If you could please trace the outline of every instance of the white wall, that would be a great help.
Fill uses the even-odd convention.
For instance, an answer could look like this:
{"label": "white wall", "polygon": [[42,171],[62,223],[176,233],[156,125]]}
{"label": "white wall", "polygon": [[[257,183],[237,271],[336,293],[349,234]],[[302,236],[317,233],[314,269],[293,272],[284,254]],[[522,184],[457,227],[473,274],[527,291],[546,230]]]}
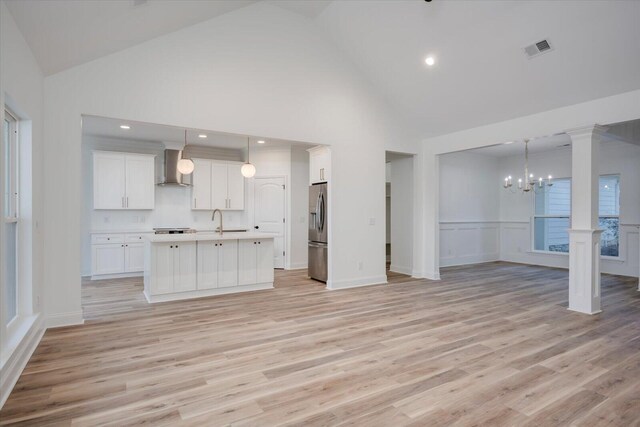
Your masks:
{"label": "white wall", "polygon": [[288,268],[295,269],[306,268],[308,264],[308,229],[309,207],[309,154],[305,148],[293,146],[291,152],[290,206],[289,227],[288,227],[290,239],[289,248],[290,255]]}
{"label": "white wall", "polygon": [[[82,317],[80,302],[80,229],[81,196],[80,115],[86,114],[242,134],[330,145],[332,149],[332,170],[331,217],[330,284],[341,287],[385,281],[384,260],[384,150],[415,152],[415,141],[352,65],[335,46],[327,43],[313,21],[265,3],[259,3],[45,78],[46,175],[45,272],[48,305],[52,314],[69,316],[80,322]],[[373,226],[367,220],[373,215],[379,219]],[[64,162],[66,167],[61,169],[56,166]]]}
{"label": "white wall", "polygon": [[[0,2],[0,103],[8,105],[18,116],[21,121],[19,130],[20,158],[20,221],[18,226],[19,240],[19,288],[31,290],[21,296],[22,304],[18,307],[23,317],[11,341],[5,333],[4,328],[0,328],[0,341],[2,342],[0,354],[0,407],[1,407],[44,331],[44,324],[41,314],[43,310],[43,238],[41,228],[43,213],[42,195],[43,191],[43,75],[32,53],[15,23],[4,2]],[[0,260],[5,261],[3,227],[0,227]],[[4,274],[0,274],[0,290],[4,296]],[[0,160],[0,171],[5,169],[4,160]],[[0,118],[4,118],[4,108],[0,108]],[[0,212],[4,212],[3,201],[0,200]],[[0,177],[0,188],[4,188],[4,183]],[[0,272],[6,271],[0,264]]]}
{"label": "white wall", "polygon": [[459,152],[440,156],[439,182],[440,188],[439,212],[440,220],[440,266],[448,266],[493,261],[499,258],[499,188],[500,180],[498,159],[474,152]]}
{"label": "white wall", "polygon": [[413,225],[413,205],[414,201],[413,188],[413,181],[414,157],[395,159],[389,162],[390,168],[391,201],[390,214],[391,265],[390,271],[411,275],[413,270],[413,242],[414,238]]}

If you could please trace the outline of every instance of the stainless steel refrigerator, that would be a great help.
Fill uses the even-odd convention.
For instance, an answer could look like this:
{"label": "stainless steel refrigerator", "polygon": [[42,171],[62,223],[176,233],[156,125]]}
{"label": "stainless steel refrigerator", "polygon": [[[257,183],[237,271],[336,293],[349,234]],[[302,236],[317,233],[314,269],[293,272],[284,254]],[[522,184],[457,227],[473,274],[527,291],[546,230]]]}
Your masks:
{"label": "stainless steel refrigerator", "polygon": [[310,215],[309,222],[308,274],[312,278],[326,283],[328,275],[328,233],[327,214],[328,210],[327,187],[326,183],[312,184],[309,189],[309,211]]}

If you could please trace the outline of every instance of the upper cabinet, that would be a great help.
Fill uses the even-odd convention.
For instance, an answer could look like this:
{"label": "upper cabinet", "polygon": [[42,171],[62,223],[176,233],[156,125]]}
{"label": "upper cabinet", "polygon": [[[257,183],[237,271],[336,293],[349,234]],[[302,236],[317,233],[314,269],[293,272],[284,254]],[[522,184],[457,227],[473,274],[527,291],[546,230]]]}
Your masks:
{"label": "upper cabinet", "polygon": [[93,167],[94,209],[123,210],[121,209],[140,210],[153,209],[155,200],[155,155],[94,151],[93,156]]}
{"label": "upper cabinet", "polygon": [[241,163],[224,162],[202,159],[193,159],[195,168],[193,173],[192,182],[192,210],[211,210],[215,209],[228,210],[244,210],[245,180],[241,173]]}
{"label": "upper cabinet", "polygon": [[310,170],[310,184],[326,182],[330,181],[330,170],[331,162],[330,151],[329,147],[319,146],[308,150],[310,163],[309,162]]}

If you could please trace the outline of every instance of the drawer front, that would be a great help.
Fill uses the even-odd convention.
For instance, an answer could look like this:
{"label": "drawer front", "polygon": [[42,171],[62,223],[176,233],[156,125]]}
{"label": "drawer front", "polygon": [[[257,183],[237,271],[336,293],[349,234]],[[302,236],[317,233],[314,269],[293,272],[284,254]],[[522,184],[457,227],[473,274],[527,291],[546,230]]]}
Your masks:
{"label": "drawer front", "polygon": [[98,244],[119,243],[124,243],[124,236],[120,234],[93,234],[92,237],[92,244]]}
{"label": "drawer front", "polygon": [[126,242],[129,243],[140,242],[144,242],[144,235],[142,234],[127,234],[125,237]]}

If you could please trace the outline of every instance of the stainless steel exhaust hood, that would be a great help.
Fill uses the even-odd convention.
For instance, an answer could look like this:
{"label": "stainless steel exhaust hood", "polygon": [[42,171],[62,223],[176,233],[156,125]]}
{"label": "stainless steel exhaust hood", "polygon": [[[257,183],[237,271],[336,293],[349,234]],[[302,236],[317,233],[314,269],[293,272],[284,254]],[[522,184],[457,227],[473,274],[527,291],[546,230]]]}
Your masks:
{"label": "stainless steel exhaust hood", "polygon": [[182,150],[170,149],[165,149],[164,166],[164,180],[157,185],[162,186],[183,186],[187,187],[192,185],[183,182],[184,175],[178,171],[178,163],[182,158]]}

